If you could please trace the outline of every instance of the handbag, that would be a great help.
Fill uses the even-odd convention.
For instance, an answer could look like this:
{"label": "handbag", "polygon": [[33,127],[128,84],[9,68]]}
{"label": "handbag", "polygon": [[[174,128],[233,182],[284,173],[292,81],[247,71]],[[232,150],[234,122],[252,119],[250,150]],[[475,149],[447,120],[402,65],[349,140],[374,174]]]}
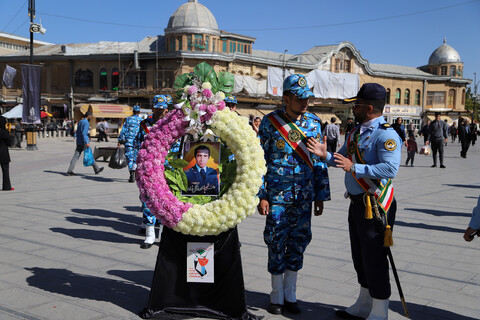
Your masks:
{"label": "handbag", "polygon": [[422,147],[419,153],[424,155],[428,155],[426,156],[430,155],[431,151],[431,150],[430,146],[426,146]]}
{"label": "handbag", "polygon": [[114,153],[111,157],[108,166],[113,169],[121,169],[127,166],[128,162],[125,155],[125,149],[123,148],[117,148]]}
{"label": "handbag", "polygon": [[92,166],[94,163],[94,159],[91,148],[89,147],[87,147],[84,151],[84,155],[83,162],[84,166]]}

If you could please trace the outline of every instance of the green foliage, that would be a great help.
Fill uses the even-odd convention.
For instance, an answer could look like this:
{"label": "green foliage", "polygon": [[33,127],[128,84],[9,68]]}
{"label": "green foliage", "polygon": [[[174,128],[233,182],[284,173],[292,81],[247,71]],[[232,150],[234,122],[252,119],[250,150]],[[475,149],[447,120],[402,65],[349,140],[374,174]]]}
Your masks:
{"label": "green foliage", "polygon": [[233,92],[234,86],[234,75],[228,72],[220,72],[218,76],[218,84],[214,92],[221,91],[222,91],[226,94],[231,94],[229,93]]}
{"label": "green foliage", "polygon": [[174,83],[174,87],[173,87],[176,93],[176,98],[179,100],[183,92],[183,88],[188,85],[191,85],[193,77],[193,75],[189,73],[188,73],[180,75],[176,78]]}

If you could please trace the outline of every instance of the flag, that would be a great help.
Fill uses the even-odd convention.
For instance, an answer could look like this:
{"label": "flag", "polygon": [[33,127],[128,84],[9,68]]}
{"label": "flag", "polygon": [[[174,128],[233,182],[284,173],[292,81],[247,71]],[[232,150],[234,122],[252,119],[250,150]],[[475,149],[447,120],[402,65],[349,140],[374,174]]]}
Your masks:
{"label": "flag", "polygon": [[42,66],[39,65],[21,64],[22,80],[23,102],[23,114],[22,121],[27,124],[40,124],[41,122],[40,103],[41,105],[41,76]]}
{"label": "flag", "polygon": [[16,74],[17,70],[14,68],[8,65],[6,65],[6,68],[3,75],[3,84],[8,88],[12,88],[14,82],[14,78]]}

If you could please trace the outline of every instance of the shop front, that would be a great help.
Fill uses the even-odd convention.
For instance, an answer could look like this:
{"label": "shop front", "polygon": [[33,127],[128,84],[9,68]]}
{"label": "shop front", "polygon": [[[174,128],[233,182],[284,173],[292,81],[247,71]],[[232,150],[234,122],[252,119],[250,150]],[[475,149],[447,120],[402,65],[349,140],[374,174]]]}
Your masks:
{"label": "shop front", "polygon": [[108,124],[108,132],[109,136],[118,136],[122,127],[123,123],[125,119],[133,114],[132,107],[127,105],[113,104],[77,104],[74,109],[74,120],[77,121],[81,120],[84,114],[88,111],[92,112],[93,117],[90,121],[90,135],[93,137],[97,136],[97,123],[105,119]]}

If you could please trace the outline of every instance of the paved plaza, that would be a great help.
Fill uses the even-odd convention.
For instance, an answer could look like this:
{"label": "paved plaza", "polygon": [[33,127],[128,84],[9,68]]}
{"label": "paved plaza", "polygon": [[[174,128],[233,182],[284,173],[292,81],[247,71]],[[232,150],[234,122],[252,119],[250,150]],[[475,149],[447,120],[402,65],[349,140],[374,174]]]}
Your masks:
{"label": "paved plaza", "polygon": [[[155,264],[158,246],[143,251],[139,246],[144,239],[138,232],[141,217],[137,185],[128,182],[128,169],[112,170],[103,162],[98,163],[106,169],[99,175],[95,175],[91,167],[85,168],[79,160],[75,169],[77,176],[67,176],[66,171],[75,147],[73,138],[56,137],[37,140],[39,150],[11,149],[11,179],[16,191],[0,192],[0,319],[139,319],[136,314],[146,305]],[[432,158],[417,154],[414,167],[401,166],[394,183],[398,207],[392,250],[411,317],[416,320],[475,320],[480,318],[480,238],[468,244],[462,237],[480,192],[479,145],[472,146],[466,159],[460,158],[459,142],[447,144],[445,159],[446,169],[430,168]],[[249,311],[266,319],[335,319],[334,310],[348,306],[355,301],[359,289],[350,256],[347,220],[348,201],[344,199],[343,170],[332,168],[329,172],[333,200],[326,203],[323,216],[313,218],[313,239],[306,252],[304,267],[299,273],[297,296],[304,313],[297,316],[286,313],[282,316],[269,315],[265,310],[269,300],[270,277],[266,269],[266,248],[262,237],[264,217],[254,214],[239,225],[244,277]],[[389,319],[405,319],[395,283],[392,275],[392,292]],[[115,138],[108,143],[93,142],[93,146],[115,146]],[[407,156],[402,150],[402,165]]]}

